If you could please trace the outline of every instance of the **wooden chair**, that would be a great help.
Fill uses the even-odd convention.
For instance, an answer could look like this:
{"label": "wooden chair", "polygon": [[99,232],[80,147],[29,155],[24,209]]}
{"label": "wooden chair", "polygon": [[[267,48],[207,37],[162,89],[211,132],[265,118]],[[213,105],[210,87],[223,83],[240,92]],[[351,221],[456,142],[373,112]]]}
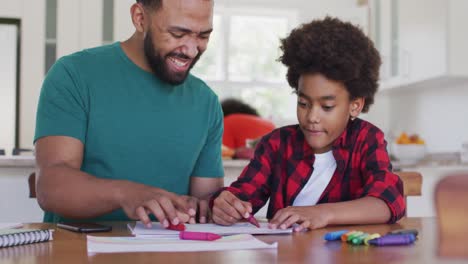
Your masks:
{"label": "wooden chair", "polygon": [[439,236],[438,255],[447,257],[468,258],[468,184],[468,173],[464,174],[453,175],[442,178],[437,184],[435,190],[435,204],[438,220],[438,234]]}
{"label": "wooden chair", "polygon": [[395,172],[400,178],[402,180],[404,189],[404,195],[405,197],[410,196],[421,196],[422,182],[422,176],[419,172],[411,171],[398,171],[400,172]]}
{"label": "wooden chair", "polygon": [[29,192],[29,197],[32,198],[36,198],[36,190],[35,185],[36,177],[35,172],[34,172],[30,174],[28,178]]}

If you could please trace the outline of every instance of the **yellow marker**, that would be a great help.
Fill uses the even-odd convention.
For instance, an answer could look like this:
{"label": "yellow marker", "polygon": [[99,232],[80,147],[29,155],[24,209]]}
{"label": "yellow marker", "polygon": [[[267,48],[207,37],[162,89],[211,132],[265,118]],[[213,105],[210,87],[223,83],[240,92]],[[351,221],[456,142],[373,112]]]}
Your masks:
{"label": "yellow marker", "polygon": [[381,235],[377,233],[373,233],[375,234],[372,234],[368,236],[364,239],[364,243],[365,245],[369,245],[368,241],[373,239],[381,237],[379,236]]}

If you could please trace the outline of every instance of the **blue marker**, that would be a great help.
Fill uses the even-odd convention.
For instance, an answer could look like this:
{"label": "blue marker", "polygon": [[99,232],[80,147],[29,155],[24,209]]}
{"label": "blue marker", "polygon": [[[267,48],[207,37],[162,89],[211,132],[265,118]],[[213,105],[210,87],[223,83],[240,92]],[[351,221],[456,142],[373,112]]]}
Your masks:
{"label": "blue marker", "polygon": [[347,230],[339,230],[341,231],[330,232],[325,234],[324,237],[325,240],[330,241],[341,240],[341,236],[349,231]]}

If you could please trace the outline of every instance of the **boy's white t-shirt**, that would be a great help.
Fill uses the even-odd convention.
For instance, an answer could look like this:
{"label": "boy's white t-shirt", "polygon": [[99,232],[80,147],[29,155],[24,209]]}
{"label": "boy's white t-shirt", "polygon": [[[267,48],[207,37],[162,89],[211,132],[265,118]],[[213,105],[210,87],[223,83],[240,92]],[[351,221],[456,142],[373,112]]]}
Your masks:
{"label": "boy's white t-shirt", "polygon": [[315,205],[318,201],[323,192],[329,183],[335,171],[337,166],[336,161],[333,155],[332,150],[328,151],[328,152],[320,154],[315,154],[314,169],[312,174],[305,186],[302,189],[293,202],[293,206],[308,206]]}

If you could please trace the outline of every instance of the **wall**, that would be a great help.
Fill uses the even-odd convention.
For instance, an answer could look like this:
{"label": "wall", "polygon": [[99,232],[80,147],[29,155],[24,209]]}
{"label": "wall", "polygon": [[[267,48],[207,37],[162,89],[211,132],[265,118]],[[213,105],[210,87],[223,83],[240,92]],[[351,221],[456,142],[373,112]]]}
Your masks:
{"label": "wall", "polygon": [[[22,40],[21,81],[20,146],[25,147],[32,147],[32,141],[34,136],[35,120],[35,115],[39,93],[44,76],[44,59],[45,23],[44,19],[45,13],[45,0],[26,1],[22,0],[13,1],[5,0],[0,0],[0,17],[22,18]],[[59,57],[84,48],[100,45],[101,31],[100,15],[102,11],[101,1],[93,5],[94,0],[76,1],[66,1],[60,0],[58,16],[58,25],[57,32],[58,36],[57,55]],[[298,23],[306,22],[317,16],[322,16],[326,13],[334,13],[347,14],[344,10],[355,6],[355,1],[347,1],[335,0],[327,1],[293,0],[289,1],[275,0],[217,0],[215,5],[264,7],[267,5],[272,8],[285,8],[293,10],[299,10]],[[115,22],[114,35],[116,40],[123,41],[133,33],[133,26],[131,22],[129,9],[134,0],[117,0],[115,4],[114,16]]]}
{"label": "wall", "polygon": [[468,116],[468,84],[461,85],[429,88],[399,90],[389,94],[391,108],[390,119],[392,126],[391,130],[396,134],[402,131],[407,131],[411,133],[417,133],[421,135],[427,144],[429,152],[459,151],[462,141],[468,141],[468,124],[467,120]]}
{"label": "wall", "polygon": [[21,107],[20,112],[20,145],[25,146],[32,146],[32,140],[34,131],[35,115],[40,88],[44,75],[44,50],[45,48],[43,44],[45,40],[45,23],[44,19],[45,9],[45,0],[37,0],[33,1],[19,0],[14,1],[6,0],[0,0],[0,17],[20,18],[22,23],[21,42],[21,49],[20,88],[21,92],[20,99],[20,103]]}
{"label": "wall", "polygon": [[16,128],[15,123],[16,99],[16,82],[17,44],[17,39],[18,29],[16,25],[6,24],[0,24],[0,82],[0,104],[2,107],[0,117],[0,124],[2,124],[2,133],[0,133],[0,148],[5,149],[8,153],[13,148]]}

